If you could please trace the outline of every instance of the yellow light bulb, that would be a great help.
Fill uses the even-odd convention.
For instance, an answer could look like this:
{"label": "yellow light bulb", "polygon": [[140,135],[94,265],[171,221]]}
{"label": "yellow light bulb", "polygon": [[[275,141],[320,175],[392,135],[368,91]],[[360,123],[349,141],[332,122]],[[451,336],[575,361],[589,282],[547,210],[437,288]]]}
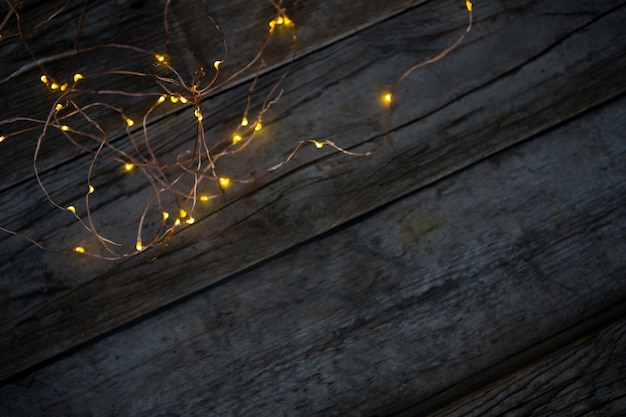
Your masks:
{"label": "yellow light bulb", "polygon": [[237,134],[233,136],[232,141],[233,139],[233,144],[235,144],[241,141],[242,139],[243,138],[239,135]]}
{"label": "yellow light bulb", "polygon": [[286,16],[284,18],[284,24],[288,26],[292,26],[294,25],[293,21]]}
{"label": "yellow light bulb", "polygon": [[74,251],[78,253],[85,253],[85,249],[83,247],[79,246],[78,246],[74,248]]}
{"label": "yellow light bulb", "polygon": [[128,127],[132,127],[134,125],[134,121],[131,119],[130,118],[126,118],[125,120],[128,126]]}
{"label": "yellow light bulb", "polygon": [[383,100],[386,104],[390,104],[392,102],[393,98],[393,97],[391,93],[387,93],[383,96]]}
{"label": "yellow light bulb", "polygon": [[61,85],[60,88],[61,91],[66,91],[66,90],[68,86],[68,85],[69,84],[65,83]]}
{"label": "yellow light bulb", "polygon": [[155,54],[155,58],[157,61],[162,63],[165,62],[166,57],[164,56],[166,55],[159,54]]}
{"label": "yellow light bulb", "polygon": [[186,223],[190,225],[194,223],[195,223],[195,219],[192,217],[190,217],[190,218],[186,220]]}
{"label": "yellow light bulb", "polygon": [[199,121],[201,121],[203,118],[202,114],[199,108],[195,108],[197,109],[194,112],[194,114],[198,120]]}
{"label": "yellow light bulb", "polygon": [[209,201],[209,197],[206,195],[202,195],[201,197],[200,195],[200,200],[204,202],[205,202]]}
{"label": "yellow light bulb", "polygon": [[316,147],[320,149],[324,146],[324,143],[319,141],[315,141],[313,142]]}
{"label": "yellow light bulb", "polygon": [[473,7],[472,3],[468,0],[466,0],[466,6],[467,10],[471,12]]}
{"label": "yellow light bulb", "polygon": [[216,60],[213,65],[216,70],[218,70],[220,65],[221,65],[223,61],[221,60]]}
{"label": "yellow light bulb", "polygon": [[180,99],[176,96],[170,96],[170,101],[173,103],[177,103],[179,100]]}
{"label": "yellow light bulb", "polygon": [[230,179],[226,177],[220,177],[219,180],[220,185],[223,187],[228,187],[230,184]]}
{"label": "yellow light bulb", "polygon": [[262,128],[263,127],[261,122],[260,121],[256,123],[254,130],[256,131],[260,131]]}
{"label": "yellow light bulb", "polygon": [[282,16],[278,16],[275,20],[276,24],[280,25],[284,23],[283,17]]}
{"label": "yellow light bulb", "polygon": [[76,83],[80,80],[84,78],[82,74],[78,73],[75,73],[73,77],[74,83]]}
{"label": "yellow light bulb", "polygon": [[124,169],[129,172],[133,170],[135,166],[133,163],[128,162],[124,164]]}
{"label": "yellow light bulb", "polygon": [[67,207],[67,210],[74,214],[76,213],[76,208],[73,206],[71,205]]}
{"label": "yellow light bulb", "polygon": [[185,211],[187,210],[181,209],[179,211],[179,218],[183,218],[187,217],[187,214],[189,214]]}
{"label": "yellow light bulb", "polygon": [[166,95],[161,95],[157,101],[159,103],[163,103],[166,99]]}
{"label": "yellow light bulb", "polygon": [[51,89],[55,90],[59,88],[59,85],[55,82],[53,82],[50,86]]}
{"label": "yellow light bulb", "polygon": [[62,131],[69,131],[70,129],[67,125],[63,125],[60,127]]}
{"label": "yellow light bulb", "polygon": [[63,109],[63,105],[61,105],[60,103],[56,105],[55,108],[55,109],[57,112]]}
{"label": "yellow light bulb", "polygon": [[136,244],[136,249],[137,251],[141,251],[143,250],[143,246],[141,241],[137,241]]}
{"label": "yellow light bulb", "polygon": [[170,215],[169,214],[169,213],[164,211],[162,214],[163,219],[164,221],[168,219]]}
{"label": "yellow light bulb", "polygon": [[189,101],[186,98],[181,96],[179,99],[180,99],[181,103],[185,104]]}
{"label": "yellow light bulb", "polygon": [[89,188],[88,193],[91,194],[95,192],[95,188],[91,185],[89,185]]}
{"label": "yellow light bulb", "polygon": [[249,122],[247,118],[247,117],[244,116],[241,121],[241,126],[248,126]]}
{"label": "yellow light bulb", "polygon": [[0,136],[0,143],[4,141],[6,138],[5,136]]}
{"label": "yellow light bulb", "polygon": [[48,82],[48,79],[46,75],[42,75],[40,78],[41,82],[45,84],[49,83]]}
{"label": "yellow light bulb", "polygon": [[179,226],[181,223],[180,219],[177,218],[175,221],[174,225],[177,226]]}

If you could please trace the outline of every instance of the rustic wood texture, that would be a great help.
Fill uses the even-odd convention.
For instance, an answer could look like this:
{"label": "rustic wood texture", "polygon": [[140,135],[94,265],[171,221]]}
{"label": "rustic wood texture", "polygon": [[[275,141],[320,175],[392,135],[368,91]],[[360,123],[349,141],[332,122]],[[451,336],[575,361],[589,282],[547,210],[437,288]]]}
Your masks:
{"label": "rustic wood texture", "polygon": [[[626,299],[626,194],[625,89],[626,1],[510,1],[476,2],[475,27],[461,47],[441,62],[409,77],[397,94],[391,141],[367,159],[307,147],[288,165],[250,185],[237,186],[199,213],[197,224],[181,231],[156,263],[133,259],[112,263],[67,254],[47,253],[14,236],[0,235],[0,381],[0,411],[8,415],[58,414],[93,415],[393,415],[415,411],[430,398],[446,398],[445,391],[473,377],[550,336],[562,345],[573,341],[558,338],[559,331]],[[222,172],[269,167],[288,154],[298,139],[328,138],[354,150],[368,150],[378,141],[386,123],[379,97],[406,68],[441,51],[462,32],[467,19],[461,1],[341,2],[286,3],[299,28],[300,51],[282,88],[285,93],[265,118],[264,142]],[[85,236],[71,219],[30,197],[38,191],[28,159],[34,142],[8,142],[11,152],[0,152],[0,225],[19,230],[55,247],[85,244]],[[119,208],[145,204],[145,182],[132,176],[117,180],[114,167],[102,165],[94,176],[118,187],[98,195],[96,215],[107,231],[127,240],[137,220]],[[51,139],[39,161],[50,189],[72,203],[84,195],[84,178],[74,172],[90,160]],[[272,8],[266,2],[216,4],[214,13],[240,52],[233,65],[254,53],[255,30]],[[250,74],[228,84],[204,103],[206,135],[221,137],[240,118]],[[2,118],[23,113],[42,86],[30,83],[41,75],[34,67],[14,75],[4,62],[0,66]],[[111,1],[97,4],[100,16],[118,16],[115,36],[136,38],[156,49],[162,40],[149,27],[161,17],[145,6],[132,13]],[[155,150],[173,156],[193,137],[193,108],[172,108],[153,124]],[[174,16],[174,36],[186,55],[202,58],[203,50],[187,39],[199,21],[181,12]],[[259,80],[258,93],[268,92],[288,64],[289,56],[270,50],[271,63]],[[85,43],[114,24],[105,18],[88,22]],[[44,50],[69,40],[41,37],[35,45]],[[14,65],[25,69],[26,57]]]}
{"label": "rustic wood texture", "polygon": [[520,415],[553,415],[586,416],[596,415],[613,416],[622,415],[626,407],[626,322],[623,320],[602,331],[585,337],[570,346],[544,358],[521,370],[485,388],[472,393],[470,397],[433,414],[433,417],[451,416]]}
{"label": "rustic wood texture", "polygon": [[[626,192],[624,183],[626,146],[621,132],[626,118],[626,98],[621,98],[592,113],[450,176],[320,238],[307,243],[107,336],[0,388],[4,415],[33,415],[45,411],[58,415],[255,415],[360,416],[425,415],[417,411],[430,410],[438,394],[451,401],[548,353],[625,315],[626,302],[626,258]],[[610,329],[597,350],[611,360],[606,370],[614,379],[623,343],[622,324],[613,342]],[[563,409],[581,404],[578,396],[564,397]],[[597,368],[576,370],[593,380]],[[620,385],[611,378],[618,406]],[[511,382],[511,390],[516,387],[530,369]],[[445,395],[451,387],[458,387],[452,399]],[[550,415],[550,407],[536,415]],[[593,317],[582,324],[581,317]]]}

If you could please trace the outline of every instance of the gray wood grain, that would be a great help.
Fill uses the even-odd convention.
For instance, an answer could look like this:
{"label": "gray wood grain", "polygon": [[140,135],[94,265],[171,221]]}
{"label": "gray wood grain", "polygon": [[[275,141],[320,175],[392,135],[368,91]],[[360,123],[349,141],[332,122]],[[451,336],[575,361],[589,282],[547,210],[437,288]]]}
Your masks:
{"label": "gray wood grain", "polygon": [[[559,344],[572,342],[561,332],[613,304],[626,300],[626,238],[626,146],[621,128],[626,120],[626,98],[622,97],[582,117],[447,177],[328,234],[293,249],[75,351],[0,387],[0,404],[5,415],[16,416],[42,413],[103,416],[114,415],[352,416],[395,415],[512,358],[553,336]],[[593,379],[595,369],[605,369],[613,382],[623,336],[622,324],[615,333],[607,332],[598,340],[617,343],[606,367],[573,370]],[[579,396],[565,396],[566,406],[577,407]],[[485,381],[472,380],[463,393],[468,393]],[[602,345],[592,352],[612,353]],[[510,372],[501,366],[497,378]],[[540,357],[546,353],[545,348],[533,351]]]}
{"label": "gray wood grain", "polygon": [[570,346],[543,358],[525,368],[473,393],[469,397],[430,415],[435,416],[474,416],[495,415],[518,416],[525,415],[548,416],[558,415],[579,416],[621,416],[626,408],[626,322],[623,320],[598,333],[586,336]]}
{"label": "gray wood grain", "polygon": [[[68,256],[44,253],[10,237],[3,240],[2,268],[5,320],[1,330],[3,378],[27,368],[120,325],[203,288],[411,192],[572,117],[622,92],[626,84],[623,72],[624,2],[606,2],[601,5],[568,2],[545,4],[530,1],[515,9],[507,1],[486,4],[473,39],[435,70],[411,79],[393,119],[399,128],[393,133],[393,143],[366,160],[322,153],[307,155],[280,173],[258,182],[255,186],[226,197],[196,227],[182,231],[158,263],[148,264],[133,260],[112,265]],[[268,129],[276,127],[266,148],[252,156],[250,162],[262,163],[299,136],[341,136],[341,145],[366,147],[376,140],[383,118],[378,106],[361,106],[340,112],[346,105],[371,102],[373,94],[361,86],[385,87],[396,79],[388,68],[403,67],[434,53],[406,48],[416,38],[438,51],[457,34],[451,32],[449,20],[435,20],[433,16],[450,16],[450,3],[438,3],[430,9],[417,8],[296,62],[285,97],[277,104],[275,119],[268,120]],[[27,229],[48,242],[72,245],[79,233],[65,221],[33,223],[33,218],[45,218],[49,212],[26,210],[13,193],[27,195],[30,190],[25,184],[22,189],[3,194],[2,224],[32,225]],[[102,206],[103,217],[123,230],[128,228],[114,203],[141,200],[141,183],[133,183]],[[186,123],[187,112],[163,120],[163,132]],[[61,165],[53,189],[70,190]],[[243,88],[229,91],[230,97],[242,97]],[[231,109],[225,109],[216,115],[236,115]],[[170,136],[162,138],[165,147],[172,143]],[[462,16],[456,25],[459,31],[463,25]],[[211,127],[219,132],[219,123]],[[225,107],[216,101],[215,108]]]}

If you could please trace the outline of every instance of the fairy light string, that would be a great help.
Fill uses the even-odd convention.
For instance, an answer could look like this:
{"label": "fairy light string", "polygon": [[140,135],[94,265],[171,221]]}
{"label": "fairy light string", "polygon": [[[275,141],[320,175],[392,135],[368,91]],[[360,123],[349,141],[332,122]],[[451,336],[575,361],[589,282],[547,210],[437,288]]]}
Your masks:
{"label": "fairy light string", "polygon": [[[398,105],[397,92],[400,85],[416,70],[440,61],[458,47],[472,29],[474,7],[470,1],[465,2],[468,20],[465,30],[452,44],[433,57],[416,64],[404,72],[389,91],[380,95],[386,114],[386,128],[369,150],[358,152],[342,147],[330,139],[305,139],[297,141],[289,154],[283,159],[249,177],[243,178],[233,177],[222,170],[219,160],[226,156],[235,156],[251,145],[262,131],[264,116],[282,96],[281,87],[296,56],[296,23],[289,17],[282,1],[268,0],[276,13],[266,23],[266,34],[256,54],[245,64],[221,78],[221,69],[228,64],[229,51],[224,32],[216,20],[210,15],[206,1],[202,1],[206,17],[221,41],[222,49],[219,57],[206,66],[195,61],[193,74],[190,78],[180,71],[173,45],[169,20],[171,0],[166,0],[163,13],[163,23],[166,41],[163,50],[155,51],[124,44],[110,44],[79,48],[80,33],[87,8],[86,1],[79,19],[74,50],[61,54],[56,58],[72,58],[100,49],[112,52],[130,51],[150,64],[146,72],[125,69],[106,70],[96,73],[75,72],[66,79],[54,79],[46,69],[48,60],[38,58],[29,47],[26,32],[48,25],[69,7],[69,0],[46,19],[30,28],[22,26],[20,2],[10,5],[8,13],[0,23],[0,43],[7,40],[4,29],[10,20],[15,18],[19,38],[42,73],[39,80],[54,101],[45,119],[20,117],[0,121],[0,143],[4,146],[15,136],[31,133],[38,134],[32,162],[35,178],[46,199],[58,209],[70,215],[99,243],[95,247],[79,241],[69,248],[51,248],[22,233],[1,227],[2,231],[19,236],[48,251],[70,251],[82,255],[111,260],[139,255],[154,260],[179,230],[197,223],[198,207],[224,195],[236,183],[250,183],[290,162],[301,148],[308,145],[320,150],[326,146],[344,154],[359,157],[369,156],[381,147],[392,131],[392,109]],[[103,233],[96,225],[91,200],[99,194],[101,178],[96,175],[96,166],[100,160],[108,160],[121,167],[122,175],[142,175],[150,186],[151,194],[143,209],[137,225],[135,243],[119,242]],[[38,158],[45,140],[52,131],[57,131],[81,151],[91,155],[86,177],[83,201],[80,206],[60,202],[47,188],[38,164]],[[192,106],[197,134],[191,147],[179,153],[174,161],[162,162],[150,139],[150,123],[154,114],[165,104],[172,106]],[[253,73],[240,121],[230,134],[216,140],[206,137],[203,99],[251,71]],[[261,72],[266,67],[265,58],[266,49],[274,36],[291,36],[290,62],[264,98],[258,111],[252,114],[252,101]],[[152,80],[160,91],[140,92],[117,90],[114,86],[94,90],[89,82],[117,76],[134,77],[140,80]],[[106,101],[91,100],[84,104],[83,97],[143,97],[153,102],[141,116]],[[107,130],[89,115],[95,108],[116,114],[128,141],[111,140]],[[145,225],[154,212],[158,213],[159,226],[147,233]],[[5,127],[17,122],[31,125],[8,133]]]}

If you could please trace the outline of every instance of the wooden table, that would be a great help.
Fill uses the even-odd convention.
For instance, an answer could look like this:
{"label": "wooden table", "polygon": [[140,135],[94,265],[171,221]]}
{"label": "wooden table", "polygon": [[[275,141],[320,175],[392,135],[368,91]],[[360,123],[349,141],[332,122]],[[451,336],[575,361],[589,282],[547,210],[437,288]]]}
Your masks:
{"label": "wooden table", "polygon": [[[626,1],[520,1],[495,0],[473,4],[474,26],[466,39],[444,59],[410,74],[395,93],[390,138],[369,157],[355,157],[307,143],[289,163],[249,184],[235,183],[205,205],[199,200],[195,224],[179,229],[153,263],[137,255],[110,262],[70,251],[49,252],[14,234],[0,233],[0,415],[350,416],[623,415],[626,406]],[[465,3],[455,0],[323,1],[286,1],[285,12],[297,24],[296,58],[290,56],[291,32],[277,30],[251,99],[252,115],[288,67],[288,75],[271,97],[281,97],[267,110],[251,151],[219,167],[222,172],[256,173],[286,158],[299,141],[329,141],[358,153],[373,148],[385,131],[386,109],[380,98],[409,67],[437,55],[460,36],[468,23]],[[144,206],[149,194],[142,176],[109,164],[97,167],[90,182],[85,180],[91,157],[64,139],[60,128],[53,131],[38,153],[37,166],[50,193],[81,211],[88,184],[94,184],[93,213],[102,229],[134,244],[135,208]],[[97,244],[71,214],[48,203],[33,174],[36,131],[0,142],[0,225],[52,248],[82,247],[96,253]],[[91,1],[82,19],[81,47],[99,43],[129,43],[156,50],[163,45],[163,1]],[[56,93],[38,81],[43,72],[11,34],[14,17],[0,32],[0,119],[47,116]],[[158,65],[140,54],[99,52],[69,68],[63,52],[72,50],[84,3],[72,1],[57,18],[28,36],[29,45],[51,74],[91,73],[123,63],[130,68]],[[206,5],[228,39],[229,57],[220,65],[225,79],[255,54],[277,10],[268,2],[232,1]],[[222,138],[240,122],[254,74],[253,68],[202,98],[203,130],[207,137]],[[174,46],[182,57],[208,61],[222,47],[210,20],[175,2],[169,18]],[[196,138],[194,105],[168,102],[149,125],[159,157],[171,158]],[[28,24],[42,21],[65,2],[47,2],[22,10]],[[118,102],[140,132],[140,100],[130,95]],[[112,143],[125,143],[125,126],[108,134]],[[0,125],[0,135],[9,136],[15,123]],[[152,89],[135,80],[123,88]],[[101,112],[103,126],[118,116]]]}

